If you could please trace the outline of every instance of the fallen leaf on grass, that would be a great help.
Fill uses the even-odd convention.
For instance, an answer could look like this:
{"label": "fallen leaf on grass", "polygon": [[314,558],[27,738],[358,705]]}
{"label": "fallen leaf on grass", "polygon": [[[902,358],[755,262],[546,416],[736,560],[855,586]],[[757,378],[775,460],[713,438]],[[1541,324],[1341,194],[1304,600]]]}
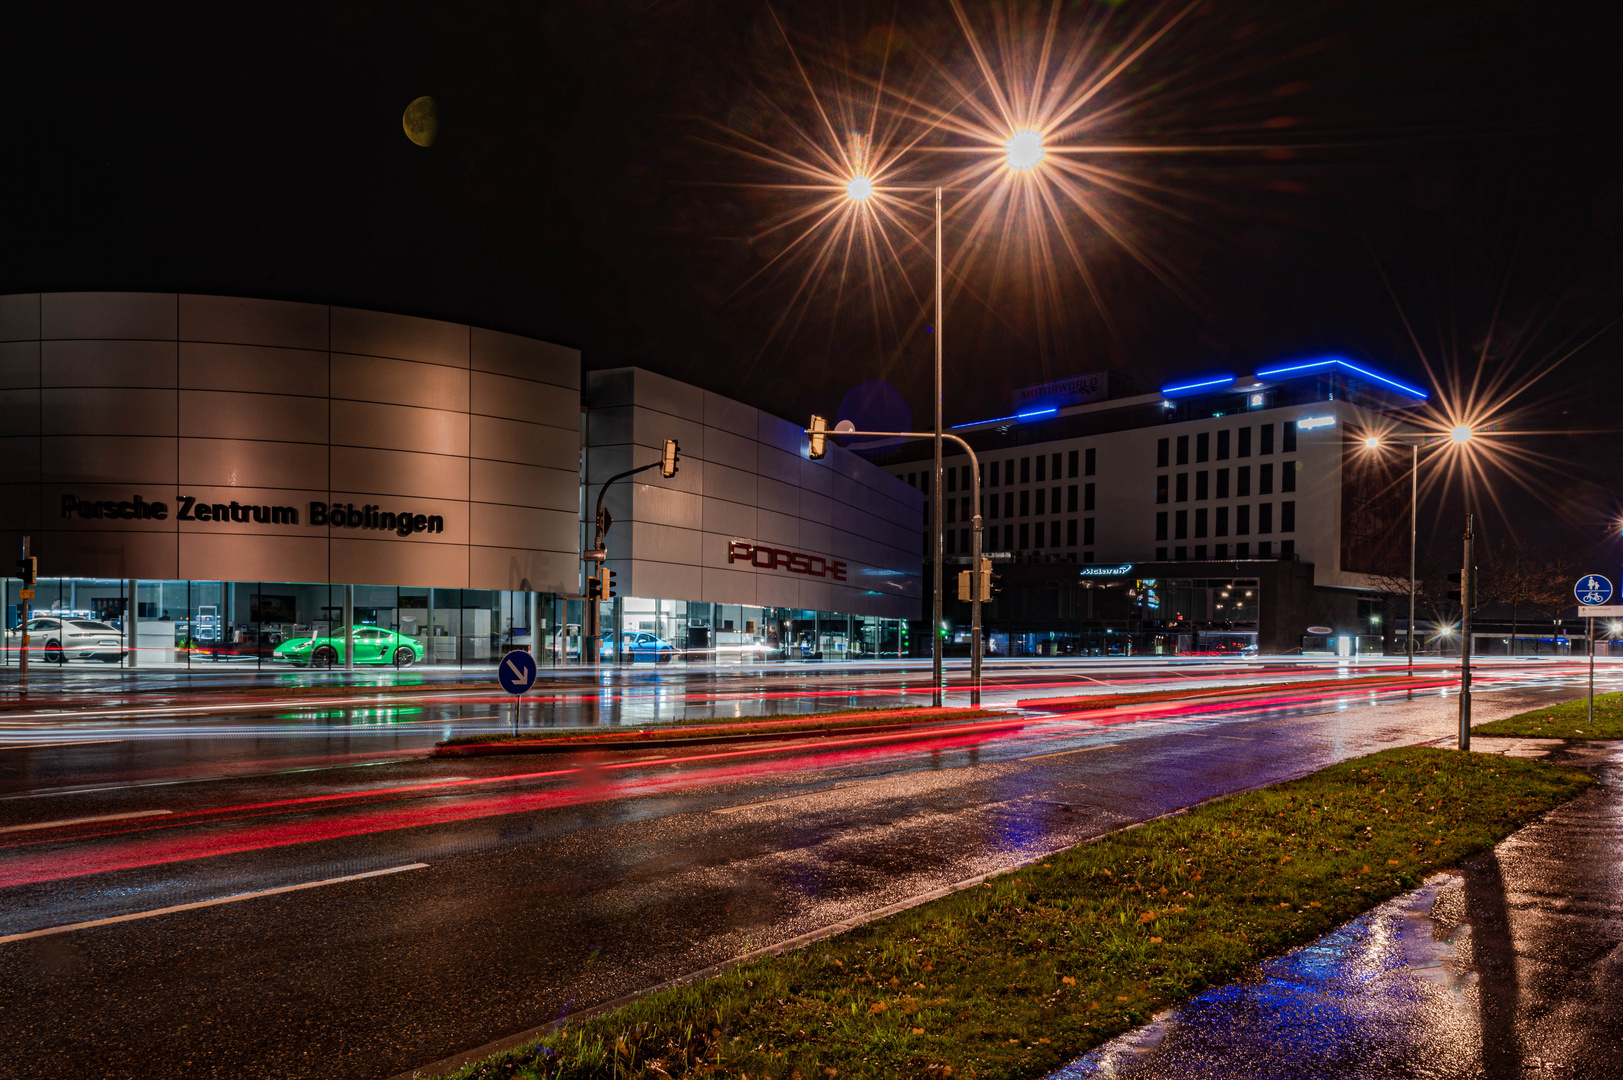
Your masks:
{"label": "fallen leaf on grass", "polygon": [[925,1034],[925,1029],[916,1027],[916,1028],[911,1029],[911,1035],[921,1035]]}
{"label": "fallen leaf on grass", "polygon": [[1064,976],[1061,980],[1064,985],[1075,985],[1076,979],[1070,976]]}
{"label": "fallen leaf on grass", "polygon": [[870,1014],[876,1015],[887,1011],[889,1007],[885,1002],[875,1002],[870,1008]]}

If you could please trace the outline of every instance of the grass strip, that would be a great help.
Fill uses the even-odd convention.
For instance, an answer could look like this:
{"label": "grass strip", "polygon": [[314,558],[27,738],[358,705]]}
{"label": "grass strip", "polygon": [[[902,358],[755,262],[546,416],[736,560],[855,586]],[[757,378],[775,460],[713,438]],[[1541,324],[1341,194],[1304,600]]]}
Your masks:
{"label": "grass strip", "polygon": [[743,733],[769,735],[790,732],[816,732],[845,730],[851,727],[888,724],[907,725],[967,720],[1013,714],[973,708],[912,708],[898,707],[783,716],[747,716],[731,718],[704,717],[661,722],[646,728],[564,728],[459,736],[437,743],[441,747],[567,739],[589,744],[593,742],[653,742],[691,739],[705,735]]}
{"label": "grass strip", "polygon": [[1581,792],[1592,778],[1548,763],[1426,748],[1404,748],[1342,763],[1302,779],[1221,800],[1078,846],[1045,861],[794,952],[748,962],[711,979],[662,991],[457,1072],[458,1080],[568,1080],[721,1076],[767,1080],[847,1078],[1028,1078],[1042,1075],[1176,1002],[1233,977],[1258,960],[1307,942],[1422,880],[1427,873],[1488,849],[1526,821]]}
{"label": "grass strip", "polygon": [[1588,697],[1534,710],[1473,727],[1473,734],[1492,736],[1509,736],[1578,739],[1623,739],[1623,693],[1596,695],[1594,702],[1594,724],[1587,722]]}

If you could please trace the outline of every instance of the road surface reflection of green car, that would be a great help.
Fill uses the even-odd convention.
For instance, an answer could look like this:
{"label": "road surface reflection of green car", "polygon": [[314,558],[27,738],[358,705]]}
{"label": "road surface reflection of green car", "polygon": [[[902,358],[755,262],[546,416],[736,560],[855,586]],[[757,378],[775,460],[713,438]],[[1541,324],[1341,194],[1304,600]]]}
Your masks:
{"label": "road surface reflection of green car", "polygon": [[[421,661],[425,654],[424,647],[415,639],[384,628],[365,626],[354,629],[355,664],[383,664],[403,667]],[[276,659],[302,666],[329,667],[345,663],[345,640],[343,631],[340,627],[327,636],[289,640],[278,646],[273,654]]]}

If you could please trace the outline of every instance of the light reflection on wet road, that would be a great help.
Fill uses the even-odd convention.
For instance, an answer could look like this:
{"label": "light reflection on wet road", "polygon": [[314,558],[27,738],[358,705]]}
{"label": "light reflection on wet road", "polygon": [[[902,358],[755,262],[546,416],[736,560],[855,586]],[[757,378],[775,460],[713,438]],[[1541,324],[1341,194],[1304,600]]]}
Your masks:
{"label": "light reflection on wet road", "polygon": [[[749,755],[670,763],[612,754],[587,762],[534,757],[424,761],[413,756],[428,739],[379,755],[377,736],[326,734],[314,771],[261,771],[206,783],[172,783],[221,768],[215,741],[167,738],[169,759],[148,761],[149,779],[130,779],[137,762],[85,763],[105,747],[75,749],[60,769],[22,778],[57,793],[0,800],[0,826],[166,809],[171,815],[0,836],[0,882],[11,871],[17,883],[0,894],[0,935],[421,863],[410,872],[0,945],[0,1010],[19,1037],[0,1047],[0,1075],[89,1075],[112,1053],[126,1076],[206,1076],[390,1076],[593,1004],[1207,797],[1308,771],[1345,757],[1452,732],[1454,699],[1433,692],[1371,706],[1369,696],[1111,722],[1052,720],[1012,733],[872,745],[778,744]],[[1552,700],[1550,678],[1505,671],[1498,691],[1478,698],[1479,721]],[[100,777],[101,791],[62,791],[80,782]],[[344,754],[376,763],[345,768]]]}

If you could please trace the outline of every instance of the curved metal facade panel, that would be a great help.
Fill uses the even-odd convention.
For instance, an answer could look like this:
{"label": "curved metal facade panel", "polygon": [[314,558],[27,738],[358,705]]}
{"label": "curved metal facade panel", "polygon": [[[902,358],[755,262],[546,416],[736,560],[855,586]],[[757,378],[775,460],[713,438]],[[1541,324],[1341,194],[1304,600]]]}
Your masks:
{"label": "curved metal facade panel", "polygon": [[573,592],[578,586],[579,353],[561,346],[453,323],[321,305],[180,294],[48,293],[0,296],[0,542],[15,551],[22,534],[32,535],[42,574],[157,579],[273,580]]}

